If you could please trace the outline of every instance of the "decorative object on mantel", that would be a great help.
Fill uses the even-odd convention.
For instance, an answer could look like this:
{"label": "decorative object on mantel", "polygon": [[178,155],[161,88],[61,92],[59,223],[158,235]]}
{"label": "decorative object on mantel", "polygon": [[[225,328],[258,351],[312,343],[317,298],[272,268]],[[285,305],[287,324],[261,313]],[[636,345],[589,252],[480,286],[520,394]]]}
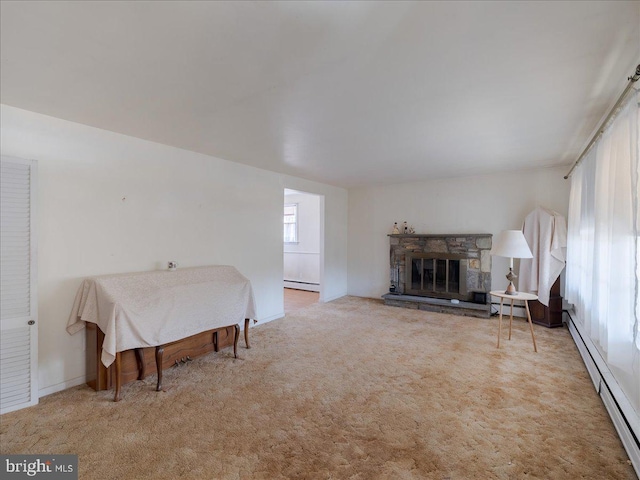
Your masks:
{"label": "decorative object on mantel", "polygon": [[415,234],[415,229],[413,225],[409,225],[407,221],[404,221],[401,227],[398,227],[398,223],[394,221],[394,224],[391,235],[411,235]]}
{"label": "decorative object on mantel", "polygon": [[509,271],[506,277],[510,282],[504,293],[508,295],[518,295],[512,280],[517,278],[513,271],[513,258],[532,258],[533,256],[522,231],[518,230],[503,230],[498,236],[491,250],[491,255],[510,258],[510,266]]}
{"label": "decorative object on mantel", "polygon": [[170,271],[174,271],[177,269],[178,263],[174,261],[169,261],[168,264],[168,270]]}

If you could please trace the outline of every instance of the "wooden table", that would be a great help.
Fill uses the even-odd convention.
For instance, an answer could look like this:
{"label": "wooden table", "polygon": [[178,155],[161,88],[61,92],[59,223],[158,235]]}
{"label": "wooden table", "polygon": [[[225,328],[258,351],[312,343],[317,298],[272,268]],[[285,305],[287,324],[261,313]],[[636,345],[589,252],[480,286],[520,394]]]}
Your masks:
{"label": "wooden table", "polygon": [[[250,318],[256,319],[254,298],[250,282],[232,266],[210,266],[185,268],[174,271],[159,271],[139,272],[98,276],[84,280],[77,293],[66,330],[72,334],[85,327],[87,323],[95,323],[104,334],[101,345],[101,362],[107,368],[115,362],[116,402],[120,397],[122,352],[134,350],[139,364],[144,361],[142,348],[152,347],[156,349],[156,359],[162,360],[163,347],[205,332],[212,332],[215,350],[218,346],[216,330],[228,327],[234,327],[234,354],[236,354],[240,322],[245,319],[245,339],[248,348],[248,326]],[[157,364],[160,377],[162,365]]]}
{"label": "wooden table", "polygon": [[536,342],[532,324],[531,316],[528,301],[537,300],[538,296],[530,293],[518,292],[514,295],[508,294],[503,291],[490,291],[491,296],[500,297],[499,326],[497,345],[497,349],[500,347],[500,343],[502,319],[502,309],[505,298],[506,299],[510,300],[510,312],[509,335],[509,341],[511,338],[513,315],[513,305],[515,300],[523,301],[525,306],[528,321],[530,328],[533,344],[534,352],[537,352]]}

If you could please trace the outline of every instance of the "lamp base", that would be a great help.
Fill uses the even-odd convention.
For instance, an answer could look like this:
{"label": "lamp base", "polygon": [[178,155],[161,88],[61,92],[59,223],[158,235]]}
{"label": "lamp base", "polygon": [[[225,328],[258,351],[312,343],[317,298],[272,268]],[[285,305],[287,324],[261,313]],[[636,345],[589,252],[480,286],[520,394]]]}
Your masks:
{"label": "lamp base", "polygon": [[517,295],[518,293],[512,281],[518,277],[514,274],[512,268],[511,269],[510,267],[509,272],[505,277],[509,280],[509,284],[507,288],[504,293],[508,295]]}

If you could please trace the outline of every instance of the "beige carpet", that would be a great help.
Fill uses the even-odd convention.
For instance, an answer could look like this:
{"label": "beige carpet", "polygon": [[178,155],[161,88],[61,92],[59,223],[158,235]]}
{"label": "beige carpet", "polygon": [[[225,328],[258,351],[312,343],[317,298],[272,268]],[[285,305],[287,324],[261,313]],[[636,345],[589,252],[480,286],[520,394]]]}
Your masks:
{"label": "beige carpet", "polygon": [[465,318],[383,306],[377,301],[349,297],[326,304],[316,304],[277,321],[252,328],[252,350],[239,349],[241,359],[233,359],[230,348],[165,372],[165,392],[154,392],[154,376],[124,387],[122,403],[112,403],[112,392],[96,392],[83,386],[45,397],[38,406],[1,416],[1,453],[79,453],[80,479],[276,479],[280,478],[429,479],[636,479],[610,420],[593,387],[567,330],[535,327],[539,352],[535,355],[525,323],[517,320],[513,339],[496,348],[497,319]]}

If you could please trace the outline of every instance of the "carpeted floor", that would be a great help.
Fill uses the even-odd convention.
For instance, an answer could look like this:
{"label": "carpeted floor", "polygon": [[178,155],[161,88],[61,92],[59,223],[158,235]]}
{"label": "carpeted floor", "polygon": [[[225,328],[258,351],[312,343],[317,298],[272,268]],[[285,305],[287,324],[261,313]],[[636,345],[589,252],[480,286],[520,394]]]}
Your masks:
{"label": "carpeted floor", "polygon": [[496,349],[497,319],[483,320],[388,307],[375,300],[347,297],[330,303],[313,305],[277,321],[252,328],[252,349],[239,348],[239,359],[234,359],[229,348],[164,372],[165,392],[154,392],[155,376],[125,386],[121,403],[112,403],[112,392],[95,392],[84,385],[45,397],[38,406],[0,416],[1,453],[79,454],[80,479],[269,479],[292,478],[325,479],[635,479],[635,475],[603,405],[595,391],[567,330],[535,327],[539,352],[534,354],[529,332],[524,321],[515,321],[513,338]]}

